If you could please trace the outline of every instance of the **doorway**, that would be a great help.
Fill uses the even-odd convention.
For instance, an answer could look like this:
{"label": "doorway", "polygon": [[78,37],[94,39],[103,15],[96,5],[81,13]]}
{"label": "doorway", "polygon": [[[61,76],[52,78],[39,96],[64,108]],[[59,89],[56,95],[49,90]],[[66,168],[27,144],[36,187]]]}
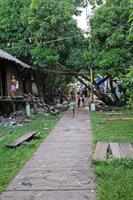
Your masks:
{"label": "doorway", "polygon": [[0,63],[0,96],[6,96],[6,91],[7,93],[6,88],[6,68],[3,63]]}

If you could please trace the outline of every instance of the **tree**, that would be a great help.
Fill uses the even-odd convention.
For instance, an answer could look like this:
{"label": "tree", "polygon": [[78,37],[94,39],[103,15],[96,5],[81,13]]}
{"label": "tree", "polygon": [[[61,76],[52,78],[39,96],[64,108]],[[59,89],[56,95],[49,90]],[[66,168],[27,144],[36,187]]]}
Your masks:
{"label": "tree", "polygon": [[[118,78],[128,73],[130,67],[132,63],[131,51],[132,29],[132,19],[131,4],[129,0],[107,0],[106,2],[101,0],[90,1],[76,0],[53,0],[49,1],[39,0],[16,0],[12,1],[8,0],[4,2],[0,0],[0,48],[5,50],[32,65],[38,70],[34,74],[40,92],[40,96],[43,96],[43,92],[51,94],[61,82],[66,82],[71,80],[72,76],[74,76],[84,82],[82,78],[83,78],[90,82],[90,79],[83,73],[91,68],[95,71],[99,70],[100,73],[107,75],[103,81],[108,77],[110,77],[110,82],[112,93],[112,98],[102,94],[99,87],[101,83],[96,83],[94,80],[94,85],[96,90],[95,93],[98,97],[106,103],[114,105],[119,101],[112,84],[113,78],[117,76]],[[76,22],[73,17],[74,14],[78,15],[80,12],[77,6],[85,6],[87,2],[97,5],[101,5],[94,10],[94,14],[91,20],[91,37],[87,38],[84,38],[81,31],[77,26]],[[69,74],[64,74],[63,78],[59,77],[58,70]],[[55,71],[57,72],[55,76]]]}
{"label": "tree", "polygon": [[10,53],[23,60],[28,59],[29,55],[29,36],[28,36],[26,24],[24,22],[23,17],[23,13],[27,12],[27,9],[30,4],[30,0],[16,0],[10,1],[12,0],[5,0],[7,1],[0,0],[0,48]]}
{"label": "tree", "polygon": [[119,103],[119,99],[120,100],[117,96],[115,92],[115,88],[113,88],[112,82],[113,78],[117,77],[118,78],[128,73],[129,67],[131,66],[132,62],[131,46],[128,37],[128,33],[130,26],[128,19],[129,21],[130,12],[130,8],[131,4],[129,0],[107,0],[105,4],[102,5],[102,6],[95,10],[94,15],[91,20],[91,27],[92,31],[91,34],[90,43],[87,50],[90,60],[90,66],[95,69],[97,70],[102,74],[107,74],[110,76],[111,84],[112,96],[114,103],[115,104]]}
{"label": "tree", "polygon": [[55,82],[61,82],[56,80],[61,76],[56,75],[53,73],[45,73],[45,69],[50,70],[60,70],[61,66],[66,63],[66,59],[67,60],[71,51],[72,46],[74,46],[79,43],[79,38],[82,33],[77,27],[76,22],[73,18],[73,14],[78,14],[76,7],[83,3],[81,0],[76,1],[76,0],[61,1],[53,0],[49,1],[39,0],[16,0],[12,1],[8,0],[5,2],[1,0],[0,3],[0,28],[0,48],[1,48],[17,57],[38,69],[42,69],[44,72],[44,74],[39,71],[35,74],[35,78],[38,84],[41,97],[44,92],[43,90],[50,93],[53,89]]}
{"label": "tree", "polygon": [[[32,47],[31,52],[32,60],[34,64],[37,68],[40,68],[45,71],[46,69],[59,71],[62,66],[66,64],[68,59],[70,56],[73,47],[79,45],[80,37],[82,37],[82,33],[77,27],[76,21],[73,19],[73,15],[74,15],[76,11],[75,6],[75,1],[58,1],[53,0],[49,1],[37,0],[33,0],[30,5],[29,13],[27,16],[28,31],[30,34],[31,43]],[[56,83],[55,74],[51,74],[46,76],[48,77],[42,83],[43,90],[45,87],[45,92],[51,93],[52,89],[53,91],[54,81]],[[50,86],[51,83],[51,88]]]}

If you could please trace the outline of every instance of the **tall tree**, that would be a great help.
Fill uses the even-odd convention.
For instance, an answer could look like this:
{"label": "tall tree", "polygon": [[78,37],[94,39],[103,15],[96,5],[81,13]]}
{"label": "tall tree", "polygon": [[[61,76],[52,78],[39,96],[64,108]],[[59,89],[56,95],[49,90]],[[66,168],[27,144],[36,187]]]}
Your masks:
{"label": "tall tree", "polygon": [[[82,0],[75,0],[61,1],[53,0],[49,1],[39,0],[16,0],[12,1],[8,0],[5,2],[0,0],[0,39],[0,47],[10,53],[39,69],[51,69],[55,70],[60,69],[63,64],[65,64],[71,52],[71,47],[76,45],[80,43],[81,39],[80,40],[81,31],[77,27],[76,21],[73,19],[73,15],[78,13],[76,7],[82,4]],[[47,83],[52,81],[51,85],[55,85],[54,81],[59,82],[61,81],[56,81],[55,74],[45,73],[45,74],[35,73],[36,79],[42,87],[38,88],[42,90],[44,87],[47,92],[50,88],[50,84]]]}
{"label": "tall tree", "polygon": [[[119,77],[123,75],[128,73],[129,68],[132,63],[131,44],[129,39],[128,36],[130,25],[128,20],[129,18],[130,12],[130,8],[131,4],[129,0],[107,0],[105,4],[102,5],[102,6],[95,10],[94,14],[91,20],[91,29],[92,29],[90,41],[89,45],[87,49],[89,58],[90,58],[90,66],[95,69],[99,70],[102,74],[109,74],[113,80],[114,77]],[[117,97],[114,93],[113,97],[116,104],[118,102],[118,98]],[[114,91],[113,87],[111,92],[114,92]]]}
{"label": "tall tree", "polygon": [[[56,70],[56,71],[60,70],[61,66],[66,64],[66,60],[68,59],[71,52],[72,47],[79,45],[80,41],[80,37],[82,37],[82,33],[78,28],[76,22],[72,16],[76,13],[75,4],[76,1],[62,1],[53,0],[49,1],[39,0],[32,0],[27,18],[28,30],[30,33],[30,38],[32,47],[31,54],[34,65],[39,68],[46,70],[47,69],[51,70]],[[44,84],[45,91],[52,90],[53,88],[50,89],[48,82],[52,81],[52,85],[55,85],[53,81],[56,81],[54,73],[47,76],[47,80]],[[53,77],[51,81],[51,76]]]}
{"label": "tall tree", "polygon": [[106,4],[101,7],[100,9],[96,10],[95,14],[91,21],[92,29],[92,36],[91,40],[92,48],[92,53],[96,54],[94,61],[94,65],[99,67],[104,71],[110,73],[114,76],[126,72],[126,70],[130,65],[132,60],[131,57],[131,46],[128,40],[127,41],[127,36],[129,28],[129,24],[128,20],[129,16],[130,2],[127,0],[119,0],[111,1],[113,0],[108,0]]}

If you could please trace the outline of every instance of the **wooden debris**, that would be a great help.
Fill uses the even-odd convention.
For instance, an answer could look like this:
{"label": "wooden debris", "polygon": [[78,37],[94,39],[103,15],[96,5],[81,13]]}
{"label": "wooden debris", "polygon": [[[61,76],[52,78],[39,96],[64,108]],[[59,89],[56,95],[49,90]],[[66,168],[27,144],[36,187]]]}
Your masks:
{"label": "wooden debris", "polygon": [[106,121],[126,121],[133,120],[133,118],[107,118]]}
{"label": "wooden debris", "polygon": [[109,147],[109,143],[105,142],[98,142],[94,153],[93,155],[93,159],[96,160],[103,161],[107,159],[107,151]]}
{"label": "wooden debris", "polygon": [[123,142],[119,143],[119,145],[122,153],[122,157],[133,158],[133,148],[131,144],[127,142]]}
{"label": "wooden debris", "polygon": [[31,140],[37,133],[38,132],[30,132],[22,136],[13,142],[9,144],[5,145],[10,148],[14,148],[22,144],[23,142]]}
{"label": "wooden debris", "polygon": [[54,104],[54,106],[49,105],[45,103],[44,102],[43,100],[39,98],[32,95],[33,94],[27,94],[29,95],[25,94],[27,95],[24,94],[24,97],[28,98],[33,106],[34,114],[37,114],[38,113],[40,108],[41,108],[41,110],[45,113],[50,113],[52,115],[56,115],[60,112],[59,111]]}
{"label": "wooden debris", "polygon": [[115,112],[117,113],[113,112],[107,112],[109,113],[105,113],[105,115],[122,115],[124,113],[119,113]]}
{"label": "wooden debris", "polygon": [[93,159],[96,160],[102,161],[107,159],[107,154],[108,148],[110,148],[112,155],[115,158],[133,158],[133,143],[126,142],[114,143],[109,143],[102,141],[103,142],[98,142],[94,153],[93,155]]}
{"label": "wooden debris", "polygon": [[110,147],[113,157],[118,158],[122,158],[122,153],[120,148],[118,144],[119,143],[110,143]]}

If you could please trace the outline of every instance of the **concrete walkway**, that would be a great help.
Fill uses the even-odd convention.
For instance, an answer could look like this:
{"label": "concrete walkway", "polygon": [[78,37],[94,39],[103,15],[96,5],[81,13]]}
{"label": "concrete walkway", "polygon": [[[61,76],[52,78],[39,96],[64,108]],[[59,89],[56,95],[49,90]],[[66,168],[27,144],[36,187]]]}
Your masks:
{"label": "concrete walkway", "polygon": [[53,130],[46,140],[42,143],[37,151],[22,169],[12,182],[10,184],[5,192],[0,196],[0,200],[96,200],[95,189],[95,178],[92,172],[91,165],[91,152],[92,154],[91,146],[92,140],[90,123],[88,110],[82,108],[75,118],[71,117],[70,113],[65,114],[58,123]]}

